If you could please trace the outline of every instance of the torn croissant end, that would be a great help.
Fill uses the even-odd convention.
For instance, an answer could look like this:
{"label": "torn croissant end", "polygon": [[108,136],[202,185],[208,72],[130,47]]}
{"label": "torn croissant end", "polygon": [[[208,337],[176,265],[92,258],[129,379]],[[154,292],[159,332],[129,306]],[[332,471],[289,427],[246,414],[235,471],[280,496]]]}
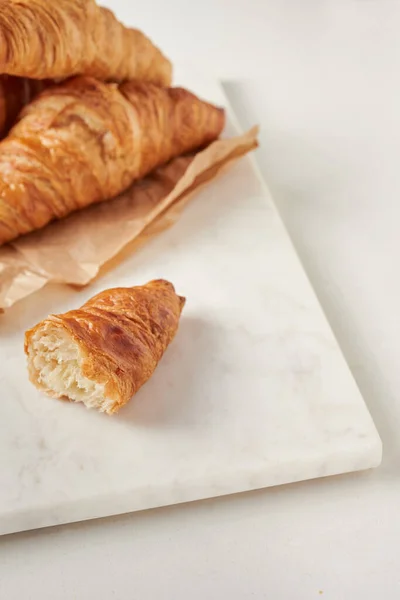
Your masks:
{"label": "torn croissant end", "polygon": [[164,280],[154,280],[142,286],[106,290],[91,299],[78,310],[73,310],[61,315],[49,317],[25,333],[25,351],[27,355],[29,376],[35,386],[53,397],[83,403],[88,408],[95,408],[108,414],[113,414],[126,404],[153,373],[165,351],[177,332],[181,312],[186,299],[177,295],[172,284]]}

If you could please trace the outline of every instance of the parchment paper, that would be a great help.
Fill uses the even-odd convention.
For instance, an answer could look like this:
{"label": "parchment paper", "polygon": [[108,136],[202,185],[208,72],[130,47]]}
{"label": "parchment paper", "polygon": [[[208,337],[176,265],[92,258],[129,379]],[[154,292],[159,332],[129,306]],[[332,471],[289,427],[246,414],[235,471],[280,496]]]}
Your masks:
{"label": "parchment paper", "polygon": [[16,302],[40,289],[49,282],[54,282],[82,286],[86,285],[98,275],[101,269],[109,269],[117,261],[153,236],[170,226],[178,219],[188,199],[194,191],[215,177],[223,167],[256,147],[258,128],[254,127],[242,136],[217,141],[195,155],[180,157],[156,171],[150,176],[138,182],[115,199],[80,211],[63,220],[51,224],[42,230],[28,235],[0,248],[0,311],[12,306]]}

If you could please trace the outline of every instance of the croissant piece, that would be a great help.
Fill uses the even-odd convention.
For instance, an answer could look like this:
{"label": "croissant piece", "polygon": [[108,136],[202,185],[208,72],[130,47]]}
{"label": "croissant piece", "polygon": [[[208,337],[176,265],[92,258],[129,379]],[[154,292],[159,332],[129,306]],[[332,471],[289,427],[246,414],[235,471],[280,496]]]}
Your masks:
{"label": "croissant piece", "polygon": [[79,77],[46,90],[25,108],[18,123],[0,144],[0,245],[21,235],[40,228],[55,219],[59,219],[78,209],[112,198],[123,191],[135,181],[175,157],[203,146],[217,138],[224,126],[224,111],[200,100],[186,90],[179,88],[163,88],[150,83],[129,82],[119,85],[103,83],[91,78]]}
{"label": "croissant piece", "polygon": [[89,75],[104,80],[121,81],[135,78],[169,86],[171,79],[171,64],[142,32],[124,27],[110,10],[98,6],[94,0],[58,0],[53,2],[48,0],[0,0],[0,73],[40,79],[62,79],[75,75]]}
{"label": "croissant piece", "polygon": [[157,280],[138,287],[112,289],[104,291],[91,299],[78,310],[73,310],[62,315],[50,316],[25,334],[25,350],[28,360],[29,377],[34,385],[53,397],[84,403],[87,408],[95,408],[108,414],[117,413],[152,375],[165,351],[177,332],[181,312],[186,300],[177,295],[172,284],[164,280]]}

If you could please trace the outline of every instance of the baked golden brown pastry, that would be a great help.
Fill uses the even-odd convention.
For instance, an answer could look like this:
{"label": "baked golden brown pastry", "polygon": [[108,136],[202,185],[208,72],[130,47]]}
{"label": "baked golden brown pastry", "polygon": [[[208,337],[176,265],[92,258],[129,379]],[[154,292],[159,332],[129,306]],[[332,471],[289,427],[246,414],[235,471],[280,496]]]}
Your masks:
{"label": "baked golden brown pastry", "polygon": [[164,85],[169,85],[171,81],[171,64],[142,32],[124,27],[109,9],[100,7],[92,0],[0,0],[0,73],[38,79],[62,79],[75,75],[89,75],[104,80],[120,82],[131,79],[145,80]]}
{"label": "baked golden brown pastry", "polygon": [[56,80],[61,80],[77,75],[87,75],[96,77],[102,80],[120,82],[131,79],[138,79],[164,85],[171,84],[172,68],[171,64],[143,33],[137,30],[124,27],[108,9],[98,6],[94,0],[58,0],[54,2],[47,0],[0,0],[0,75],[0,138],[5,136],[21,109],[40,91]]}
{"label": "baked golden brown pastry", "polygon": [[102,83],[92,78],[78,77],[58,86],[47,89],[25,108],[18,123],[0,144],[0,245],[21,235],[40,228],[55,219],[59,219],[76,210],[114,197],[140,178],[175,157],[203,146],[217,138],[224,126],[224,111],[200,100],[188,91],[178,88],[163,88],[152,84],[132,81],[119,85]]}
{"label": "baked golden brown pastry", "polygon": [[176,334],[185,299],[177,295],[172,284],[164,280],[158,280],[139,287],[109,289],[95,296],[80,308],[61,315],[48,317],[25,334],[25,349],[28,359],[28,367],[30,379],[34,385],[51,396],[83,403],[89,408],[95,408],[108,414],[114,413],[127,403],[143,384],[150,378],[166,349]]}

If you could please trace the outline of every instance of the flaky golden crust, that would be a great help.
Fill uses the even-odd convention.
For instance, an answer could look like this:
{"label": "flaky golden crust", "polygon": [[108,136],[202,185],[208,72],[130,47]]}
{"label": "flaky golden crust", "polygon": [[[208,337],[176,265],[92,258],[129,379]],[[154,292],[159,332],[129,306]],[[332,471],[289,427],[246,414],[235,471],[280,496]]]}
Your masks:
{"label": "flaky golden crust", "polygon": [[[39,329],[44,331],[47,325],[56,326],[65,329],[78,345],[83,356],[81,369],[84,376],[93,381],[104,386],[106,397],[112,400],[112,407],[106,412],[115,413],[127,402],[151,376],[165,351],[177,332],[181,312],[186,299],[177,295],[172,284],[164,280],[155,280],[143,286],[128,288],[118,288],[107,290],[95,296],[78,310],[73,310],[61,315],[51,316],[25,333],[25,351],[27,355],[33,338]],[[31,372],[31,380],[37,387],[42,388],[37,374]]]}
{"label": "flaky golden crust", "polygon": [[80,208],[112,198],[124,190],[136,180],[175,157],[203,146],[216,139],[224,127],[224,111],[200,100],[184,89],[164,88],[149,83],[130,82],[119,85],[102,83],[92,78],[78,77],[46,90],[25,108],[18,123],[0,144],[0,245],[21,235],[40,228],[55,219],[59,219]]}
{"label": "flaky golden crust", "polygon": [[169,86],[171,79],[171,64],[143,33],[137,30],[124,27],[110,10],[99,7],[94,0],[0,0],[0,73],[40,79],[62,79],[75,75],[87,75],[110,81],[121,81],[135,78]]}

